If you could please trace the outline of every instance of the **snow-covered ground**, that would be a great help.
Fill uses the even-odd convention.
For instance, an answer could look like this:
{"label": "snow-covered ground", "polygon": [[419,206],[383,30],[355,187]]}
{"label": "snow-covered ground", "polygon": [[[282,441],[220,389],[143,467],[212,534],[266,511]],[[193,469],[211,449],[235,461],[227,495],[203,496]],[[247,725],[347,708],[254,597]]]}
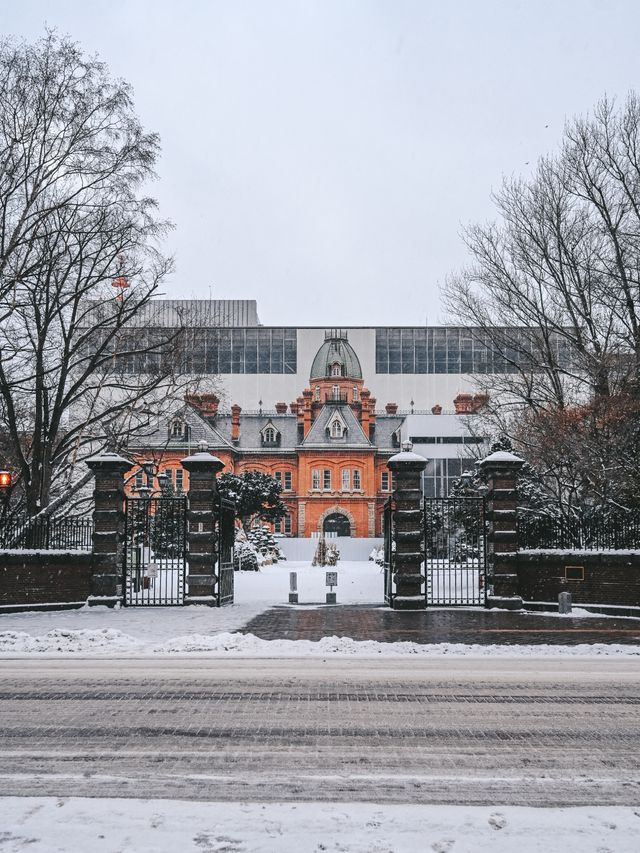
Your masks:
{"label": "snow-covered ground", "polygon": [[494,853],[636,853],[640,845],[640,810],[620,807],[560,808],[433,806],[356,803],[278,803],[268,804],[125,799],[39,798],[0,798],[0,845],[5,853],[77,853],[127,851],[134,853],[163,853],[177,850],[198,853],[338,853]]}
{"label": "snow-covered ground", "polygon": [[[252,618],[274,605],[285,605],[288,600],[290,571],[296,571],[300,606],[312,604],[321,605],[326,600],[325,569],[298,562],[285,562],[263,568],[258,572],[239,572],[235,574],[235,604],[221,609],[202,606],[170,607],[131,607],[114,609],[98,606],[66,611],[36,611],[0,615],[0,655],[13,656],[26,654],[81,655],[116,655],[205,654],[213,656],[231,654],[249,657],[290,657],[331,654],[372,657],[404,655],[550,656],[565,655],[640,655],[640,646],[602,644],[566,647],[537,645],[529,646],[500,646],[449,644],[424,645],[411,642],[383,643],[371,641],[359,642],[346,637],[327,637],[318,642],[281,640],[265,641],[254,636],[229,633],[243,627]],[[383,597],[383,573],[374,562],[339,562],[337,598],[339,604],[381,604]]]}

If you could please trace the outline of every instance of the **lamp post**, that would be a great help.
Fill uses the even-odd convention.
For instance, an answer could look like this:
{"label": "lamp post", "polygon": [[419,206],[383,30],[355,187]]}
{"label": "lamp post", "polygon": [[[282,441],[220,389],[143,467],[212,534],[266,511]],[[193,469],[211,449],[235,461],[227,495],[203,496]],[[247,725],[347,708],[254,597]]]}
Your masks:
{"label": "lamp post", "polygon": [[0,470],[0,499],[5,510],[8,506],[12,485],[12,475],[10,471],[6,470]]}
{"label": "lamp post", "polygon": [[146,460],[139,464],[146,477],[146,485],[140,486],[137,490],[142,497],[150,497],[153,490],[152,486],[154,473],[154,462],[151,460]]}

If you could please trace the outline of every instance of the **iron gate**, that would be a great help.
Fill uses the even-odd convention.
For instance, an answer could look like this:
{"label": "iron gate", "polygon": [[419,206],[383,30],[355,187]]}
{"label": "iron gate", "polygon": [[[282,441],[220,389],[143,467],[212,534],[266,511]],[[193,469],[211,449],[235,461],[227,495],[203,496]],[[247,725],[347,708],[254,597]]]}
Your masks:
{"label": "iron gate", "polygon": [[182,605],[184,601],[187,548],[187,496],[169,497],[125,497],[124,584],[124,604],[139,606]]}
{"label": "iron gate", "polygon": [[486,601],[486,548],[484,499],[479,497],[424,498],[423,506],[425,593],[427,605],[455,606],[485,605]]}
{"label": "iron gate", "polygon": [[217,564],[214,569],[215,585],[214,596],[219,607],[234,603],[234,581],[233,548],[235,532],[235,506],[233,501],[219,497],[216,502],[214,514],[215,520],[215,557]]}
{"label": "iron gate", "polygon": [[394,583],[393,579],[394,567],[394,548],[395,544],[394,539],[394,517],[395,505],[391,497],[384,504],[383,521],[384,549],[383,556],[384,578],[384,594],[385,604],[391,606],[394,595]]}

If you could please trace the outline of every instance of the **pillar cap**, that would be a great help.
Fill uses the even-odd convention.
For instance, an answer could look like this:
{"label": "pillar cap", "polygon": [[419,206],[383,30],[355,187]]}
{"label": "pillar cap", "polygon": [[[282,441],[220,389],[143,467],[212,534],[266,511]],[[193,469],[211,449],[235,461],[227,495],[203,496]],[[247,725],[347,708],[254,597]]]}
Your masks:
{"label": "pillar cap", "polygon": [[181,465],[188,471],[199,470],[210,471],[216,474],[224,468],[224,462],[206,450],[201,450],[181,460]]}
{"label": "pillar cap", "polygon": [[520,457],[508,451],[496,451],[478,462],[479,467],[483,467],[486,465],[499,465],[506,464],[519,466],[524,464],[524,460]]}
{"label": "pillar cap", "polygon": [[105,452],[88,458],[84,461],[92,471],[93,470],[110,467],[119,470],[126,471],[130,469],[133,463],[127,459],[114,452]]}
{"label": "pillar cap", "polygon": [[396,454],[389,459],[387,463],[388,467],[395,467],[405,465],[415,468],[425,468],[427,463],[426,458],[414,452],[413,451],[413,443],[409,440],[402,442],[402,451]]}

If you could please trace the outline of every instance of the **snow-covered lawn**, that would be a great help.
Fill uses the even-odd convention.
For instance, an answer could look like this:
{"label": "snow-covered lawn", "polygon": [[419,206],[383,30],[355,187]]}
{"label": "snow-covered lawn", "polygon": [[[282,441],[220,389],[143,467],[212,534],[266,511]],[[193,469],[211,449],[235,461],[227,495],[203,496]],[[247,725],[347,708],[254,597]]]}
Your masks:
{"label": "snow-covered lawn", "polygon": [[278,803],[268,804],[127,799],[25,798],[0,798],[0,844],[6,853],[76,853],[126,851],[138,853],[163,853],[174,850],[215,853],[368,853],[514,853],[606,853],[637,853],[640,834],[640,810],[622,807],[557,808],[437,806],[355,803]]}
{"label": "snow-covered lawn", "polygon": [[[98,606],[66,611],[36,611],[0,615],[0,657],[28,654],[127,656],[198,653],[214,656],[231,654],[248,657],[293,657],[326,654],[371,657],[405,655],[548,656],[567,655],[640,655],[640,646],[600,644],[568,647],[535,645],[527,646],[464,645],[447,643],[427,645],[410,642],[382,643],[371,641],[359,642],[346,637],[327,637],[318,642],[281,640],[267,641],[251,635],[232,634],[272,605],[285,605],[288,600],[290,571],[297,571],[300,607],[311,604],[322,605],[325,600],[325,569],[300,562],[283,562],[255,572],[235,572],[235,604],[221,609],[202,606],[170,607],[131,607],[114,609]],[[374,562],[339,562],[337,600],[339,604],[381,604],[383,599],[383,573]]]}

